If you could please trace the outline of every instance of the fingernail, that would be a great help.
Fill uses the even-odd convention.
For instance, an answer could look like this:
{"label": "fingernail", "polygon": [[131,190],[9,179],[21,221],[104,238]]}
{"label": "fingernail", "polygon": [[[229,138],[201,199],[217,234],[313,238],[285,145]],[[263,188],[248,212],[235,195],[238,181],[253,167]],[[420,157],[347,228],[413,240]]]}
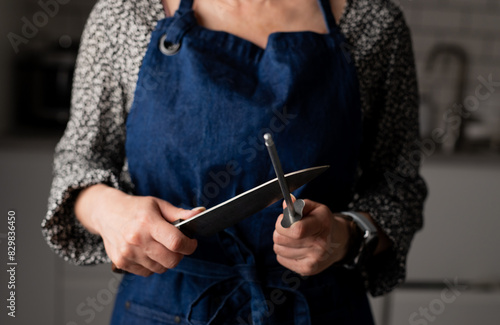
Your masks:
{"label": "fingernail", "polygon": [[191,210],[192,211],[198,211],[202,212],[206,210],[206,208],[202,206],[198,206],[200,207],[196,207]]}
{"label": "fingernail", "polygon": [[292,194],[290,194],[292,199],[295,200],[296,200],[296,197]]}

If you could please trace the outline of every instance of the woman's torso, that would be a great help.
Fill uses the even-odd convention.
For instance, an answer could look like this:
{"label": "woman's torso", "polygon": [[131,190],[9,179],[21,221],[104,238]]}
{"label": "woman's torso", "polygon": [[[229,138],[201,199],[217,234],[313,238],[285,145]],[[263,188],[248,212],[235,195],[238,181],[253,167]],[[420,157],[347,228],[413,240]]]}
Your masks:
{"label": "woman's torso", "polygon": [[[327,164],[332,166],[321,178],[297,191],[295,195],[327,204],[334,212],[345,208],[350,199],[361,135],[361,125],[358,83],[352,61],[341,46],[345,41],[338,29],[327,1],[321,2],[327,34],[305,31],[273,33],[265,49],[232,34],[214,31],[199,25],[189,0],[183,0],[181,9],[171,18],[161,20],[153,34],[141,68],[133,107],[127,119],[127,156],[133,181],[138,195],[153,195],[185,208],[200,205],[210,207],[268,180],[272,174],[270,160],[260,147],[263,131],[272,131],[282,154],[284,170],[288,172],[317,165]],[[265,311],[265,291],[273,288],[293,293],[300,300],[294,309],[315,306],[319,300],[339,301],[336,307],[337,316],[329,315],[328,308],[322,311],[321,320],[350,319],[354,316],[349,309],[341,310],[343,304],[365,305],[361,310],[366,311],[364,292],[358,290],[348,299],[349,288],[361,287],[359,274],[335,276],[344,273],[332,270],[303,285],[303,290],[294,289],[282,278],[287,271],[277,264],[272,249],[272,234],[279,208],[276,204],[231,228],[210,238],[199,238],[199,249],[172,271],[143,280],[136,277],[133,285],[123,291],[118,297],[134,299],[134,304],[149,305],[160,301],[167,306],[158,308],[164,312],[182,309],[187,304],[191,306],[181,319],[200,319],[206,313],[204,323],[232,310],[224,319],[237,316],[243,306],[250,306],[252,320],[256,323]],[[217,303],[221,288],[214,291],[212,286],[227,285],[235,280],[235,288]],[[313,282],[324,283],[322,295],[306,295]],[[289,318],[300,323],[310,320],[308,315]],[[176,51],[166,51],[164,42],[175,44]],[[196,285],[194,276],[211,281]],[[225,170],[230,163],[237,166],[232,172]],[[225,274],[222,280],[212,279],[221,272]],[[351,284],[341,290],[338,281]],[[225,184],[218,176],[225,172]],[[178,295],[185,295],[176,305]]]}

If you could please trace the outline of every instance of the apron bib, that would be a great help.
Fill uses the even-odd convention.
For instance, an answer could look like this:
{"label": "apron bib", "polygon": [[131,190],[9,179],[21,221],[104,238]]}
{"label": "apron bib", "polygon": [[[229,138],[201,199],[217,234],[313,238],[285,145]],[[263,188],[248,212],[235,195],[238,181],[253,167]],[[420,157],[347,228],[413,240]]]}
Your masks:
{"label": "apron bib", "polygon": [[[272,33],[265,49],[229,33],[206,29],[197,23],[192,7],[192,0],[183,0],[174,16],[159,21],[153,33],[140,72],[133,105],[127,120],[126,154],[130,173],[137,195],[154,196],[186,209],[198,206],[211,207],[276,177],[263,140],[263,134],[272,132],[285,173],[310,167],[328,164],[332,167],[318,178],[293,193],[297,198],[307,198],[328,205],[333,212],[345,209],[352,196],[352,189],[361,139],[361,116],[358,83],[354,66],[342,44],[346,42],[336,25],[328,0],[319,0],[329,32],[325,34],[310,32]],[[272,235],[277,216],[282,212],[281,201],[273,205],[234,226],[208,238],[199,238],[197,252],[186,258],[174,269],[145,278],[129,274],[125,276],[118,293],[112,324],[325,324],[333,321],[337,324],[373,324],[359,273],[333,267],[319,275],[304,279],[280,266],[273,251]]]}

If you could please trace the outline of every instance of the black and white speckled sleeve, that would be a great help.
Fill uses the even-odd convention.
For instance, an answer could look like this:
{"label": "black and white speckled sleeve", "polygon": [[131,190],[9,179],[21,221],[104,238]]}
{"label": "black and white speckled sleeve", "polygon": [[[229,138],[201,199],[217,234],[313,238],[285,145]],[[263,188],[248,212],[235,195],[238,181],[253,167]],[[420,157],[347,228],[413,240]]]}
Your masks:
{"label": "black and white speckled sleeve", "polygon": [[364,103],[364,143],[360,165],[360,176],[356,185],[356,195],[350,207],[351,210],[368,212],[394,243],[391,250],[379,255],[365,268],[368,287],[373,296],[379,295],[391,290],[405,279],[407,254],[415,232],[421,228],[423,223],[422,213],[424,200],[427,193],[426,186],[418,172],[420,162],[418,116],[419,101],[414,59],[410,34],[401,11],[389,1],[379,1],[370,3],[366,1],[353,1],[352,8],[345,18],[349,20],[349,14],[356,10],[358,16],[361,12],[365,23],[352,26],[346,31],[356,49],[355,53]]}
{"label": "black and white speckled sleeve", "polygon": [[105,2],[100,2],[95,6],[87,23],[83,36],[74,79],[70,120],[63,136],[56,148],[53,171],[54,177],[49,199],[48,213],[42,224],[42,231],[51,248],[65,259],[79,265],[100,263],[108,261],[101,238],[88,232],[76,219],[73,211],[75,200],[80,190],[93,184],[102,183],[121,189],[120,175],[124,165],[125,103],[123,89],[120,85],[113,59],[113,49],[109,35],[113,25],[114,16]]}

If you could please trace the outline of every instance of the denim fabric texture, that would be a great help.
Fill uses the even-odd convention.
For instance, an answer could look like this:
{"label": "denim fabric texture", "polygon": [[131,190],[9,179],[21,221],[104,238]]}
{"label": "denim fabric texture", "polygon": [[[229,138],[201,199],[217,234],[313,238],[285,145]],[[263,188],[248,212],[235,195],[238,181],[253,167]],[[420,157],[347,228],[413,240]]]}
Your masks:
{"label": "denim fabric texture", "polygon": [[[272,132],[285,173],[321,165],[331,165],[330,169],[318,178],[294,192],[297,198],[306,198],[326,204],[333,211],[344,210],[351,197],[361,139],[361,117],[358,82],[344,39],[335,23],[328,0],[319,1],[330,33],[298,32],[272,33],[265,49],[229,33],[209,30],[198,24],[191,8],[193,0],[183,0],[174,16],[160,20],[153,34],[140,72],[133,105],[127,120],[126,152],[130,172],[137,195],[152,195],[184,208],[203,206],[209,208],[276,177],[263,141],[265,132]],[[277,216],[282,212],[280,201],[253,216],[209,238],[198,238],[198,248],[194,254],[186,258],[174,269],[145,278],[129,274],[124,277],[117,299],[111,324],[374,324],[360,275],[353,271],[332,267],[318,275],[306,279],[280,266],[273,251],[272,235]],[[167,43],[180,45],[179,52],[166,56],[159,48],[164,38]]]}

